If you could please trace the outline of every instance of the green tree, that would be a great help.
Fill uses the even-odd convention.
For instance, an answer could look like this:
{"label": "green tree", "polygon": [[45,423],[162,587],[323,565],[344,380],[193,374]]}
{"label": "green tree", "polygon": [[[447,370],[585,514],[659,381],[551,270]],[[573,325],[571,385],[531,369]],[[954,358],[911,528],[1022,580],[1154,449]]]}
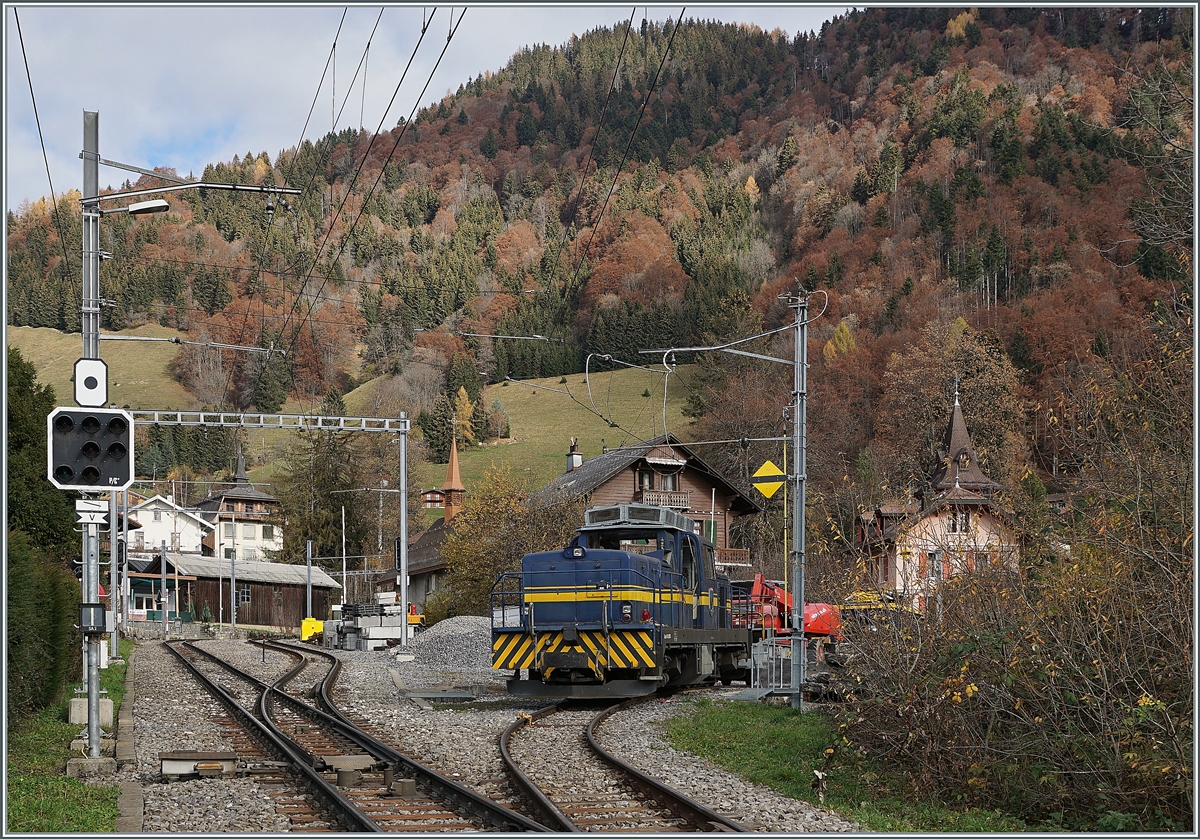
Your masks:
{"label": "green tree", "polygon": [[34,547],[31,537],[22,531],[9,529],[6,556],[6,660],[7,710],[11,718],[19,717],[55,703],[62,695],[66,685],[78,672],[80,637],[73,625],[78,619],[79,583],[58,558],[49,556],[45,550]]}
{"label": "green tree", "polygon": [[60,556],[68,550],[77,551],[79,547],[74,529],[72,507],[66,493],[55,488],[47,478],[47,417],[54,408],[56,399],[53,387],[38,382],[35,366],[24,359],[20,351],[10,345],[8,353],[7,411],[8,435],[6,440],[8,528],[22,531],[30,536],[33,543],[52,556]]}
{"label": "green tree", "polygon": [[491,127],[489,127],[481,141],[480,146],[481,153],[489,160],[493,160],[499,151],[499,143],[495,133]]}
{"label": "green tree", "polygon": [[510,469],[492,466],[485,473],[482,481],[466,496],[463,509],[454,517],[452,529],[441,550],[449,568],[442,608],[449,614],[490,615],[489,595],[498,575],[520,569],[521,556],[531,552],[561,548],[582,521],[583,505],[578,501],[536,508],[528,503],[529,487],[520,481]]}
{"label": "green tree", "polygon": [[421,411],[415,423],[421,431],[430,450],[431,460],[436,463],[446,463],[449,459],[453,413],[451,402],[445,393],[439,393],[429,411]]}
{"label": "green tree", "polygon": [[305,563],[306,541],[313,540],[313,556],[321,558],[319,564],[328,570],[334,569],[335,558],[341,555],[341,508],[346,507],[346,552],[356,555],[364,554],[368,545],[373,546],[374,500],[365,493],[345,492],[363,486],[360,472],[364,459],[352,434],[344,432],[304,431],[299,433],[285,446],[280,471],[272,485],[282,507],[274,516],[274,523],[284,532],[284,546],[278,560],[291,563]]}

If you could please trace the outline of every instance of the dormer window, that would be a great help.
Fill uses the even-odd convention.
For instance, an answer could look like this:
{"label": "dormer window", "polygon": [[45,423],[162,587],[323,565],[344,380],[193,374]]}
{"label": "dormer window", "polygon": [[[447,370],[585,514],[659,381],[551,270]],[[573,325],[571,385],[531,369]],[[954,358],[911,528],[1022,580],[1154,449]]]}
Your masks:
{"label": "dormer window", "polygon": [[969,510],[965,509],[951,509],[948,527],[948,531],[952,533],[967,533],[970,529]]}

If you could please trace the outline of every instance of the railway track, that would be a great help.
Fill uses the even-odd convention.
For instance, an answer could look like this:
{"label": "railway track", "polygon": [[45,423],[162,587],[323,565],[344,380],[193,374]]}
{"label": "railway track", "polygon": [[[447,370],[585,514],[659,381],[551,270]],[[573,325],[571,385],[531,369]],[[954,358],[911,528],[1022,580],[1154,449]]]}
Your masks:
{"label": "railway track", "polygon": [[[340,669],[340,661],[326,652],[268,643],[265,647],[295,657],[297,664],[269,685],[191,644],[173,649],[212,693],[222,699],[243,725],[268,741],[278,761],[289,761],[308,786],[310,799],[282,801],[285,814],[294,805],[304,830],[350,830],[355,832],[548,831],[542,824],[484,798],[408,758],[350,723],[334,706],[329,696]],[[316,696],[321,709],[299,698],[296,694]]]}
{"label": "railway track", "polygon": [[598,745],[594,732],[609,715],[642,699],[608,707],[604,711],[568,709],[564,702],[518,718],[500,737],[500,750],[506,764],[528,796],[538,801],[547,821],[559,832],[635,831],[640,832],[748,832],[748,828],[726,818],[629,765]]}

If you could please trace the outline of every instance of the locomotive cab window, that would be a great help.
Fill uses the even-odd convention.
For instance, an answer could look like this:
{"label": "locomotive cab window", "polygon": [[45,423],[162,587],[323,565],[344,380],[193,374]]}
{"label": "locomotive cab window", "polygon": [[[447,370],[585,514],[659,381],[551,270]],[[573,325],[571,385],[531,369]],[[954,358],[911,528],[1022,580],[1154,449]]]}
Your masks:
{"label": "locomotive cab window", "polygon": [[693,546],[691,540],[683,540],[680,548],[681,566],[681,572],[685,588],[689,590],[693,590],[697,588],[698,584],[697,570],[697,564]]}
{"label": "locomotive cab window", "polygon": [[702,557],[704,574],[704,578],[709,581],[716,580],[715,554],[713,548],[708,545],[702,545]]}

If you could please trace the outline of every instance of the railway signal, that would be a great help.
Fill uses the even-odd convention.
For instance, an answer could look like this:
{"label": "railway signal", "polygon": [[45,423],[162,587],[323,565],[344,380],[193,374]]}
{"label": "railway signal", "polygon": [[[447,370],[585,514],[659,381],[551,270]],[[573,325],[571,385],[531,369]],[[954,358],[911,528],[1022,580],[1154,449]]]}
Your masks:
{"label": "railway signal", "polygon": [[57,408],[48,415],[48,479],[57,488],[95,491],[128,489],[134,478],[133,421],[129,413],[121,409],[73,408]]}

